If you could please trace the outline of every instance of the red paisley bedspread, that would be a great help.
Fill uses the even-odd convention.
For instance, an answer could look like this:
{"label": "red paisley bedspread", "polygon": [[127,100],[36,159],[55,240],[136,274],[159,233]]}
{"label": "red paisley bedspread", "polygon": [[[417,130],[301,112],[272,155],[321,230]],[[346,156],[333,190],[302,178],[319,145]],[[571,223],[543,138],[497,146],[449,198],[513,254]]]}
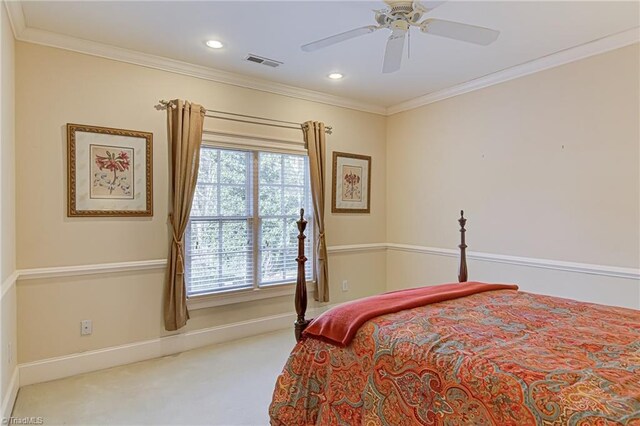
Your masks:
{"label": "red paisley bedspread", "polygon": [[270,410],[272,425],[542,425],[640,425],[640,311],[585,303],[509,290],[487,292],[376,317],[362,325],[349,347],[341,348],[310,338],[305,339],[296,345],[276,383]]}

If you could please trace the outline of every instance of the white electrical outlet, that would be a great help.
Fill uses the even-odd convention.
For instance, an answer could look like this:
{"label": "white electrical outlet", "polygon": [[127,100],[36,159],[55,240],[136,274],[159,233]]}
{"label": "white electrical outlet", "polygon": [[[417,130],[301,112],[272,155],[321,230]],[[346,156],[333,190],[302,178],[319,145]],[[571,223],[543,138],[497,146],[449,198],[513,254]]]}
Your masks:
{"label": "white electrical outlet", "polygon": [[91,335],[92,333],[92,320],[82,320],[81,323],[81,335]]}
{"label": "white electrical outlet", "polygon": [[343,292],[347,292],[349,289],[348,285],[348,281],[347,280],[343,280],[342,283],[342,290]]}

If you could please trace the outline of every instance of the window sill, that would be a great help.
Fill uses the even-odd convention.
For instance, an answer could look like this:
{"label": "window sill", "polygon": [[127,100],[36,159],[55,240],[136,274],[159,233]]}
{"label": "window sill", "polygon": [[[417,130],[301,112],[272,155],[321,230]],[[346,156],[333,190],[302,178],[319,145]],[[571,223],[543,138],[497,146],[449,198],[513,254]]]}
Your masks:
{"label": "window sill", "polygon": [[[295,283],[275,285],[256,289],[251,289],[233,290],[225,292],[196,296],[187,299],[187,306],[189,310],[195,310],[231,304],[240,303],[276,297],[294,295],[295,293]],[[313,289],[313,281],[307,281],[307,293],[312,295]]]}

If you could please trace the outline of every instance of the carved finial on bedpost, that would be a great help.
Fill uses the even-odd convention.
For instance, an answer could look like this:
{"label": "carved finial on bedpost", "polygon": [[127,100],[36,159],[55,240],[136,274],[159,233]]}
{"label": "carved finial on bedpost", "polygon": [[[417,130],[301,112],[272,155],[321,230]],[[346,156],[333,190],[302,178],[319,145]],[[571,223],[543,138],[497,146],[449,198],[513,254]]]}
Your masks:
{"label": "carved finial on bedpost", "polygon": [[305,263],[307,259],[304,252],[304,241],[306,238],[304,234],[307,224],[307,222],[304,218],[304,209],[300,209],[300,218],[297,222],[297,226],[299,231],[298,240],[298,256],[296,260],[298,264],[297,279],[295,293],[295,307],[297,315],[297,319],[294,324],[295,328],[295,336],[297,341],[300,341],[302,333],[308,324],[309,322],[305,317],[307,306],[307,296],[305,270]]}
{"label": "carved finial on bedpost", "polygon": [[458,221],[460,225],[461,240],[461,244],[459,245],[460,251],[460,262],[459,273],[458,278],[459,282],[466,282],[467,280],[466,250],[467,246],[465,242],[465,234],[466,230],[465,228],[466,220],[463,215],[464,215],[463,209],[460,212],[460,218]]}

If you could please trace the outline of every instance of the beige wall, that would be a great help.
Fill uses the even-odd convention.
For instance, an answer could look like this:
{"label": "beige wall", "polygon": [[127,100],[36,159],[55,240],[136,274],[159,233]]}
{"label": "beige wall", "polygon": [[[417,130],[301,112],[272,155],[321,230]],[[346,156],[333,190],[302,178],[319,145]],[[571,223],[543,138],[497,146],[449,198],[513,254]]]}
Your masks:
{"label": "beige wall", "polygon": [[[627,47],[391,116],[387,123],[387,234],[389,242],[454,249],[459,239],[456,220],[460,209],[465,209],[469,219],[467,236],[470,251],[635,268],[640,266],[639,75],[639,44]],[[470,279],[497,279],[517,281],[528,289],[577,298],[640,308],[640,285],[637,280],[599,279],[580,274],[568,280],[562,273],[541,275],[531,269],[492,263],[470,267]],[[457,266],[450,258],[394,252],[388,256],[388,285],[389,289],[456,279]],[[406,272],[414,264],[414,272]],[[555,277],[555,285],[548,284]]]}
{"label": "beige wall", "polygon": [[[326,221],[328,246],[386,241],[385,117],[208,81],[42,46],[18,42],[16,49],[17,79],[17,192],[30,195],[17,199],[18,265],[19,269],[159,259],[167,254],[167,150],[165,113],[153,109],[159,99],[185,98],[202,104],[209,108],[297,121],[320,120],[335,127],[333,135],[328,137],[328,159],[335,150],[371,155],[373,159],[371,215],[332,215],[327,204]],[[19,361],[24,362],[163,336],[161,318],[162,270],[144,272],[18,281]],[[154,217],[149,219],[87,218],[66,218],[66,139],[64,125],[69,122],[149,131],[154,133]],[[384,253],[333,254],[330,258],[332,303],[383,291],[385,287],[386,265]],[[194,311],[187,330],[293,311],[292,296]],[[227,130],[302,140],[299,131],[276,131],[258,126],[235,127],[220,121],[205,121],[205,128]],[[83,319],[93,319],[93,335],[81,338],[78,323]],[[349,279],[350,291],[344,294],[340,289],[341,279]],[[327,176],[327,196],[330,197],[330,176]]]}
{"label": "beige wall", "polygon": [[[618,277],[611,277],[535,267],[491,262],[474,259],[468,259],[469,280],[489,282],[518,283],[520,290],[595,303],[640,309],[640,286],[637,281]],[[456,281],[459,262],[458,257],[452,257],[392,250],[387,253],[388,275],[387,290],[394,290],[421,285],[432,285]]]}
{"label": "beige wall", "polygon": [[[1,37],[0,52],[0,139],[0,186],[1,190],[0,203],[0,283],[4,284],[4,288],[10,284],[9,279],[15,271],[16,267],[15,247],[16,243],[15,222],[15,181],[14,177],[15,151],[14,127],[15,119],[15,106],[14,69],[15,63],[14,48],[15,42],[4,4],[0,1],[0,33]],[[10,390],[9,385],[16,366],[16,294],[15,287],[11,287],[2,297],[0,301],[0,404],[5,400]],[[0,417],[9,414],[0,412]]]}
{"label": "beige wall", "polygon": [[2,83],[2,102],[1,106],[2,116],[1,120],[2,142],[0,157],[1,161],[1,173],[2,209],[0,213],[2,219],[1,276],[2,282],[16,270],[16,254],[15,246],[16,242],[15,223],[15,146],[14,142],[15,132],[15,86],[14,78],[15,56],[14,48],[15,42],[3,2],[0,6],[2,10],[2,23],[1,27],[2,35],[2,69],[1,73]]}
{"label": "beige wall", "polygon": [[[373,156],[371,215],[332,215],[327,204],[326,219],[328,246],[384,242],[451,248],[458,244],[457,213],[463,207],[469,217],[469,245],[473,251],[637,268],[639,264],[640,190],[638,156],[638,44],[386,118],[375,115],[231,86],[31,44],[17,43],[16,183],[18,193],[30,195],[17,198],[18,267],[22,269],[165,258],[167,246],[167,155],[165,114],[152,109],[159,99],[186,98],[215,109],[300,121],[316,118],[334,126],[327,159],[334,149]],[[161,318],[162,270],[20,281],[18,287],[19,361],[26,362],[164,336]],[[154,132],[154,217],[150,219],[72,219],[66,217],[66,145],[64,124],[70,122],[141,130]],[[393,250],[329,255],[332,304],[390,289],[455,280],[457,266],[456,259]],[[470,278],[491,281],[517,281],[525,290],[640,308],[640,285],[637,281],[575,274],[471,260]],[[293,299],[289,296],[194,311],[186,331],[290,312]],[[300,137],[293,132],[207,121],[204,127],[290,139]],[[95,332],[89,337],[79,336],[79,320],[92,318]],[[349,279],[350,292],[340,291],[340,282]],[[327,200],[331,181],[327,176]]]}

